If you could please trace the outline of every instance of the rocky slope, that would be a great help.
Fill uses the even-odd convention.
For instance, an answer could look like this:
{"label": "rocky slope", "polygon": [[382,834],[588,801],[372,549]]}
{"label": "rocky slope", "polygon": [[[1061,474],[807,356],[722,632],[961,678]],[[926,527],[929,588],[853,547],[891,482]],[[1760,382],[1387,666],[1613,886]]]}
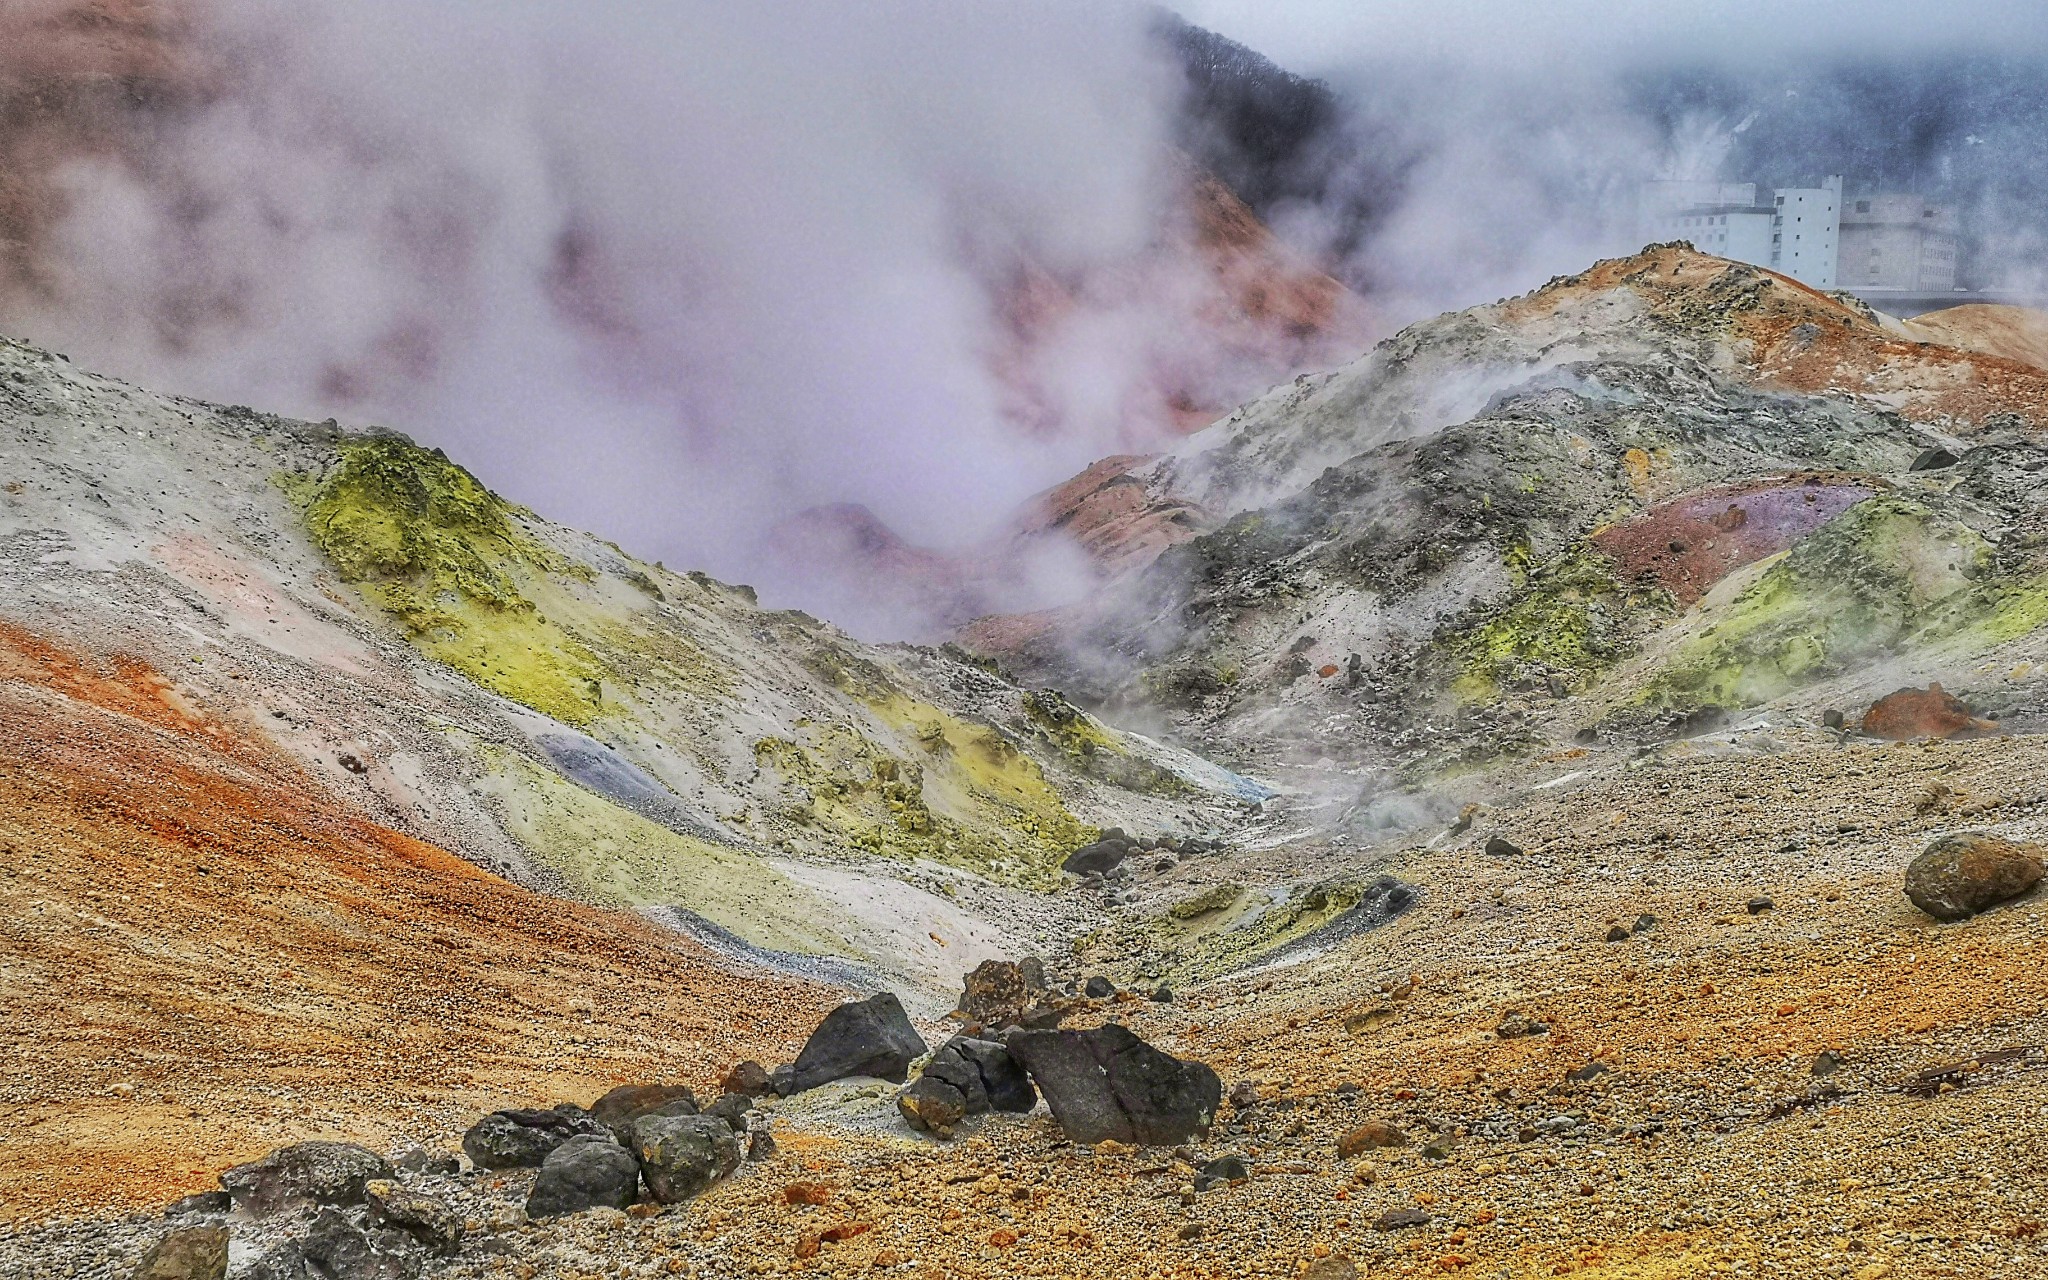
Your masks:
{"label": "rocky slope", "polygon": [[[597,1060],[551,1065],[546,1049],[593,1031],[634,1066],[707,1069],[758,1028],[772,1042],[828,998],[815,982],[891,983],[924,1013],[950,1005],[959,971],[1070,932],[1073,909],[1043,895],[1064,857],[1106,825],[1201,835],[1239,824],[1251,782],[1022,690],[954,653],[863,646],[808,616],[759,610],[749,590],[669,571],[503,503],[448,459],[405,440],[151,396],[30,348],[0,344],[0,625],[4,623],[11,815],[9,1000],[23,1053],[50,1067],[10,1086],[9,1102],[62,1147],[69,1109],[139,1075],[178,1133],[214,1089],[258,1093],[277,1084],[284,1045],[306,1058],[289,1072],[324,1087],[347,1073],[382,1106],[506,1086],[516,1061],[530,1090],[611,1073]],[[322,1071],[316,1045],[366,1035],[381,1046],[370,1073]],[[26,1145],[12,1165],[39,1188],[4,1197],[23,1210],[71,1191]],[[147,1162],[155,1139],[134,1128],[99,1136],[114,1164]],[[206,1150],[250,1142],[273,1108],[253,1120],[213,1121]],[[233,1041],[262,1009],[261,1052]],[[503,1020],[521,1007],[543,1011],[539,1029]],[[715,1011],[763,999],[766,1018]],[[467,1063],[443,1076],[437,1044]],[[622,1030],[669,1023],[654,1039]]]}
{"label": "rocky slope", "polygon": [[[356,1217],[284,1221],[243,1205],[160,1203],[291,1137],[448,1148],[495,1106],[590,1102],[615,1085],[747,1083],[737,1059],[817,1064],[817,1037],[871,1015],[823,1009],[886,983],[877,1038],[832,1046],[891,1079],[841,1078],[790,1096],[721,1100],[755,1153],[691,1197],[656,1192],[557,1218],[535,1212],[533,1169],[407,1157],[381,1198],[427,1197],[463,1229],[460,1246],[387,1273],[459,1277],[883,1274],[926,1276],[2034,1276],[2048,1269],[2048,1119],[2032,1098],[2048,1045],[2038,889],[2048,817],[2038,699],[2036,452],[2046,375],[2010,360],[1907,339],[1897,323],[1751,270],[1667,246],[1398,336],[1346,369],[1280,389],[1160,460],[1106,463],[1060,499],[1103,545],[1159,543],[1085,611],[1005,623],[1037,638],[1002,657],[1115,707],[1106,722],[955,651],[871,647],[502,506],[448,462],[399,441],[151,397],[18,347],[5,350],[4,687],[9,1031],[28,1070],[5,1093],[11,1230],[0,1271],[125,1277],[166,1233],[225,1243],[237,1278],[296,1239],[354,1239]],[[1046,1018],[1174,1055],[1116,1108],[1176,1112],[1170,1140],[1093,1142],[1075,1113],[943,1113],[954,1059],[916,1055],[966,1026],[1015,1050],[1050,1094]],[[999,983],[960,976],[986,956],[1039,951],[1048,977],[1007,1029],[984,1009]],[[1113,820],[1140,835],[1220,829],[1225,842],[1098,840],[1064,877],[1054,859]],[[1111,724],[1142,723],[1253,767],[1281,793]],[[632,1156],[586,1137],[629,1173],[670,1158],[636,1128]]]}
{"label": "rocky slope", "polygon": [[1172,724],[1195,740],[1263,759],[1334,760],[1409,781],[1602,733],[1649,740],[1720,718],[1858,706],[1902,682],[1936,679],[2024,714],[2036,701],[2025,664],[2048,612],[2039,520],[2048,372],[2001,355],[1929,342],[1887,318],[1768,273],[1668,245],[1555,282],[1528,296],[1415,325],[1334,373],[1298,378],[1161,458],[1119,465],[1090,492],[1116,495],[1098,555],[1140,568],[1093,601],[1054,617],[985,619],[966,638],[1027,677]]}

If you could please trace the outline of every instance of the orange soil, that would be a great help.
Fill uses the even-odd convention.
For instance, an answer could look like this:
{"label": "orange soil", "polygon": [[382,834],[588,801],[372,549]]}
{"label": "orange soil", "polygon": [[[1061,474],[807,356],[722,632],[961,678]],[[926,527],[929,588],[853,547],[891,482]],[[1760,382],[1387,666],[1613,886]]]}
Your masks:
{"label": "orange soil", "polygon": [[2048,427],[2048,372],[2002,355],[1897,338],[1864,310],[1776,273],[1695,252],[1682,246],[1664,244],[1627,258],[1603,261],[1582,274],[1560,279],[1508,305],[1503,315],[1512,323],[1527,322],[1614,289],[1631,289],[1652,316],[1683,333],[1710,333],[1733,345],[1761,383],[1789,390],[1873,397],[1895,404],[1908,419],[1968,431],[2000,415]]}
{"label": "orange soil", "polygon": [[430,1131],[446,1140],[480,1110],[512,1100],[584,1100],[617,1082],[680,1078],[702,1084],[738,1057],[786,1058],[834,997],[822,988],[734,972],[706,952],[637,918],[535,895],[441,850],[360,818],[246,726],[188,703],[164,676],[132,659],[96,664],[11,627],[0,627],[0,999],[12,1072],[0,1090],[7,1159],[0,1163],[0,1220],[145,1206],[210,1185],[220,1168],[284,1142],[322,1135],[380,1142],[402,1131]]}

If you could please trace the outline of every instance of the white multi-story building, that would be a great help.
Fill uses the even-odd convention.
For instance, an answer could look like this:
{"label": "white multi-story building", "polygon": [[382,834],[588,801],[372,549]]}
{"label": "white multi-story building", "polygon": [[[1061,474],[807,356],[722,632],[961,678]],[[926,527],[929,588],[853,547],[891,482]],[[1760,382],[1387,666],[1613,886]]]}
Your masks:
{"label": "white multi-story building", "polygon": [[1843,286],[1853,289],[1933,293],[1956,289],[1958,226],[1954,208],[1929,202],[1915,195],[1875,195],[1847,203],[1842,220],[1839,276]]}
{"label": "white multi-story building", "polygon": [[1842,209],[1842,178],[1834,175],[1818,188],[1777,188],[1767,202],[1758,198],[1756,184],[1658,182],[1649,184],[1644,193],[1644,207],[1651,240],[1687,240],[1700,251],[1776,270],[1817,288],[1836,288]]}
{"label": "white multi-story building", "polygon": [[1840,176],[1830,176],[1820,188],[1780,188],[1775,193],[1771,261],[1762,264],[1817,288],[1831,289],[1837,286],[1843,181]]}

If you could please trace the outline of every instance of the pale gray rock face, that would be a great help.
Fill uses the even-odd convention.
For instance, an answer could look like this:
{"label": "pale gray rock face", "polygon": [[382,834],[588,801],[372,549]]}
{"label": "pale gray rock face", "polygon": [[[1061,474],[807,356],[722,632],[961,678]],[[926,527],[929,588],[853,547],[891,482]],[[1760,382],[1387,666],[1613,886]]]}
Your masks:
{"label": "pale gray rock face", "polygon": [[650,1195],[662,1203],[673,1204],[695,1197],[737,1169],[743,1159],[740,1144],[730,1125],[721,1118],[706,1116],[645,1117],[634,1123],[633,1153],[637,1158]]}

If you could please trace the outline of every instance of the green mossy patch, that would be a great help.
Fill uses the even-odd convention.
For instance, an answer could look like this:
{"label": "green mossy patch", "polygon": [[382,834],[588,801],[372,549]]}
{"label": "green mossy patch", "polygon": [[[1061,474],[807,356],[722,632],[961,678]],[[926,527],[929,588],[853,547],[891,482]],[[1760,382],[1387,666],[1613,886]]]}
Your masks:
{"label": "green mossy patch", "polygon": [[1515,543],[1505,553],[1505,564],[1516,585],[1506,604],[1487,616],[1448,628],[1437,643],[1457,664],[1449,689],[1461,703],[1491,702],[1511,682],[1560,677],[1571,692],[1582,691],[1628,652],[1627,623],[1666,603],[1661,594],[1627,591],[1612,576],[1612,562],[1591,548],[1577,547],[1547,568],[1534,569],[1526,543]]}
{"label": "green mossy patch", "polygon": [[339,574],[402,625],[418,649],[490,690],[572,725],[589,724],[601,711],[603,666],[586,644],[543,615],[520,589],[522,577],[560,574],[589,579],[592,571],[548,549],[518,527],[521,513],[439,452],[390,435],[342,443],[336,465],[324,477],[291,477],[285,486],[298,499],[311,537]]}
{"label": "green mossy patch", "polygon": [[582,900],[625,909],[661,906],[683,907],[759,947],[814,956],[844,954],[846,945],[830,930],[830,905],[749,853],[681,835],[631,812],[512,751],[487,745],[480,749],[488,770],[483,786],[497,801],[512,836],[555,872]]}
{"label": "green mossy patch", "polygon": [[1037,736],[1057,750],[1076,772],[1126,790],[1168,797],[1185,795],[1192,789],[1179,777],[1134,755],[1115,734],[1052,689],[1026,693],[1021,703]]}
{"label": "green mossy patch", "polygon": [[[1185,982],[1212,978],[1235,969],[1325,928],[1364,901],[1369,884],[1361,881],[1333,880],[1299,888],[1282,901],[1273,902],[1263,910],[1248,909],[1240,923],[1191,939],[1176,964],[1176,976]],[[1176,918],[1199,920],[1199,916]]]}
{"label": "green mossy patch", "polygon": [[1977,627],[2017,635],[2035,613],[2019,596],[1997,605],[1977,585],[1990,569],[1990,546],[1974,530],[1909,499],[1887,493],[1859,503],[1779,557],[1703,632],[1685,642],[1646,685],[1643,701],[1685,711],[1707,706],[1735,708],[1755,705],[1917,643],[1958,635]]}
{"label": "green mossy patch", "polygon": [[868,706],[883,723],[917,746],[913,757],[894,756],[867,736],[845,725],[799,722],[800,740],[775,736],[755,742],[756,763],[777,775],[789,800],[781,816],[850,849],[901,859],[925,858],[970,869],[1008,883],[1047,889],[1058,883],[1058,865],[1067,853],[1097,837],[1098,831],[1071,815],[1036,763],[994,728],[965,722],[898,692],[873,697]]}

